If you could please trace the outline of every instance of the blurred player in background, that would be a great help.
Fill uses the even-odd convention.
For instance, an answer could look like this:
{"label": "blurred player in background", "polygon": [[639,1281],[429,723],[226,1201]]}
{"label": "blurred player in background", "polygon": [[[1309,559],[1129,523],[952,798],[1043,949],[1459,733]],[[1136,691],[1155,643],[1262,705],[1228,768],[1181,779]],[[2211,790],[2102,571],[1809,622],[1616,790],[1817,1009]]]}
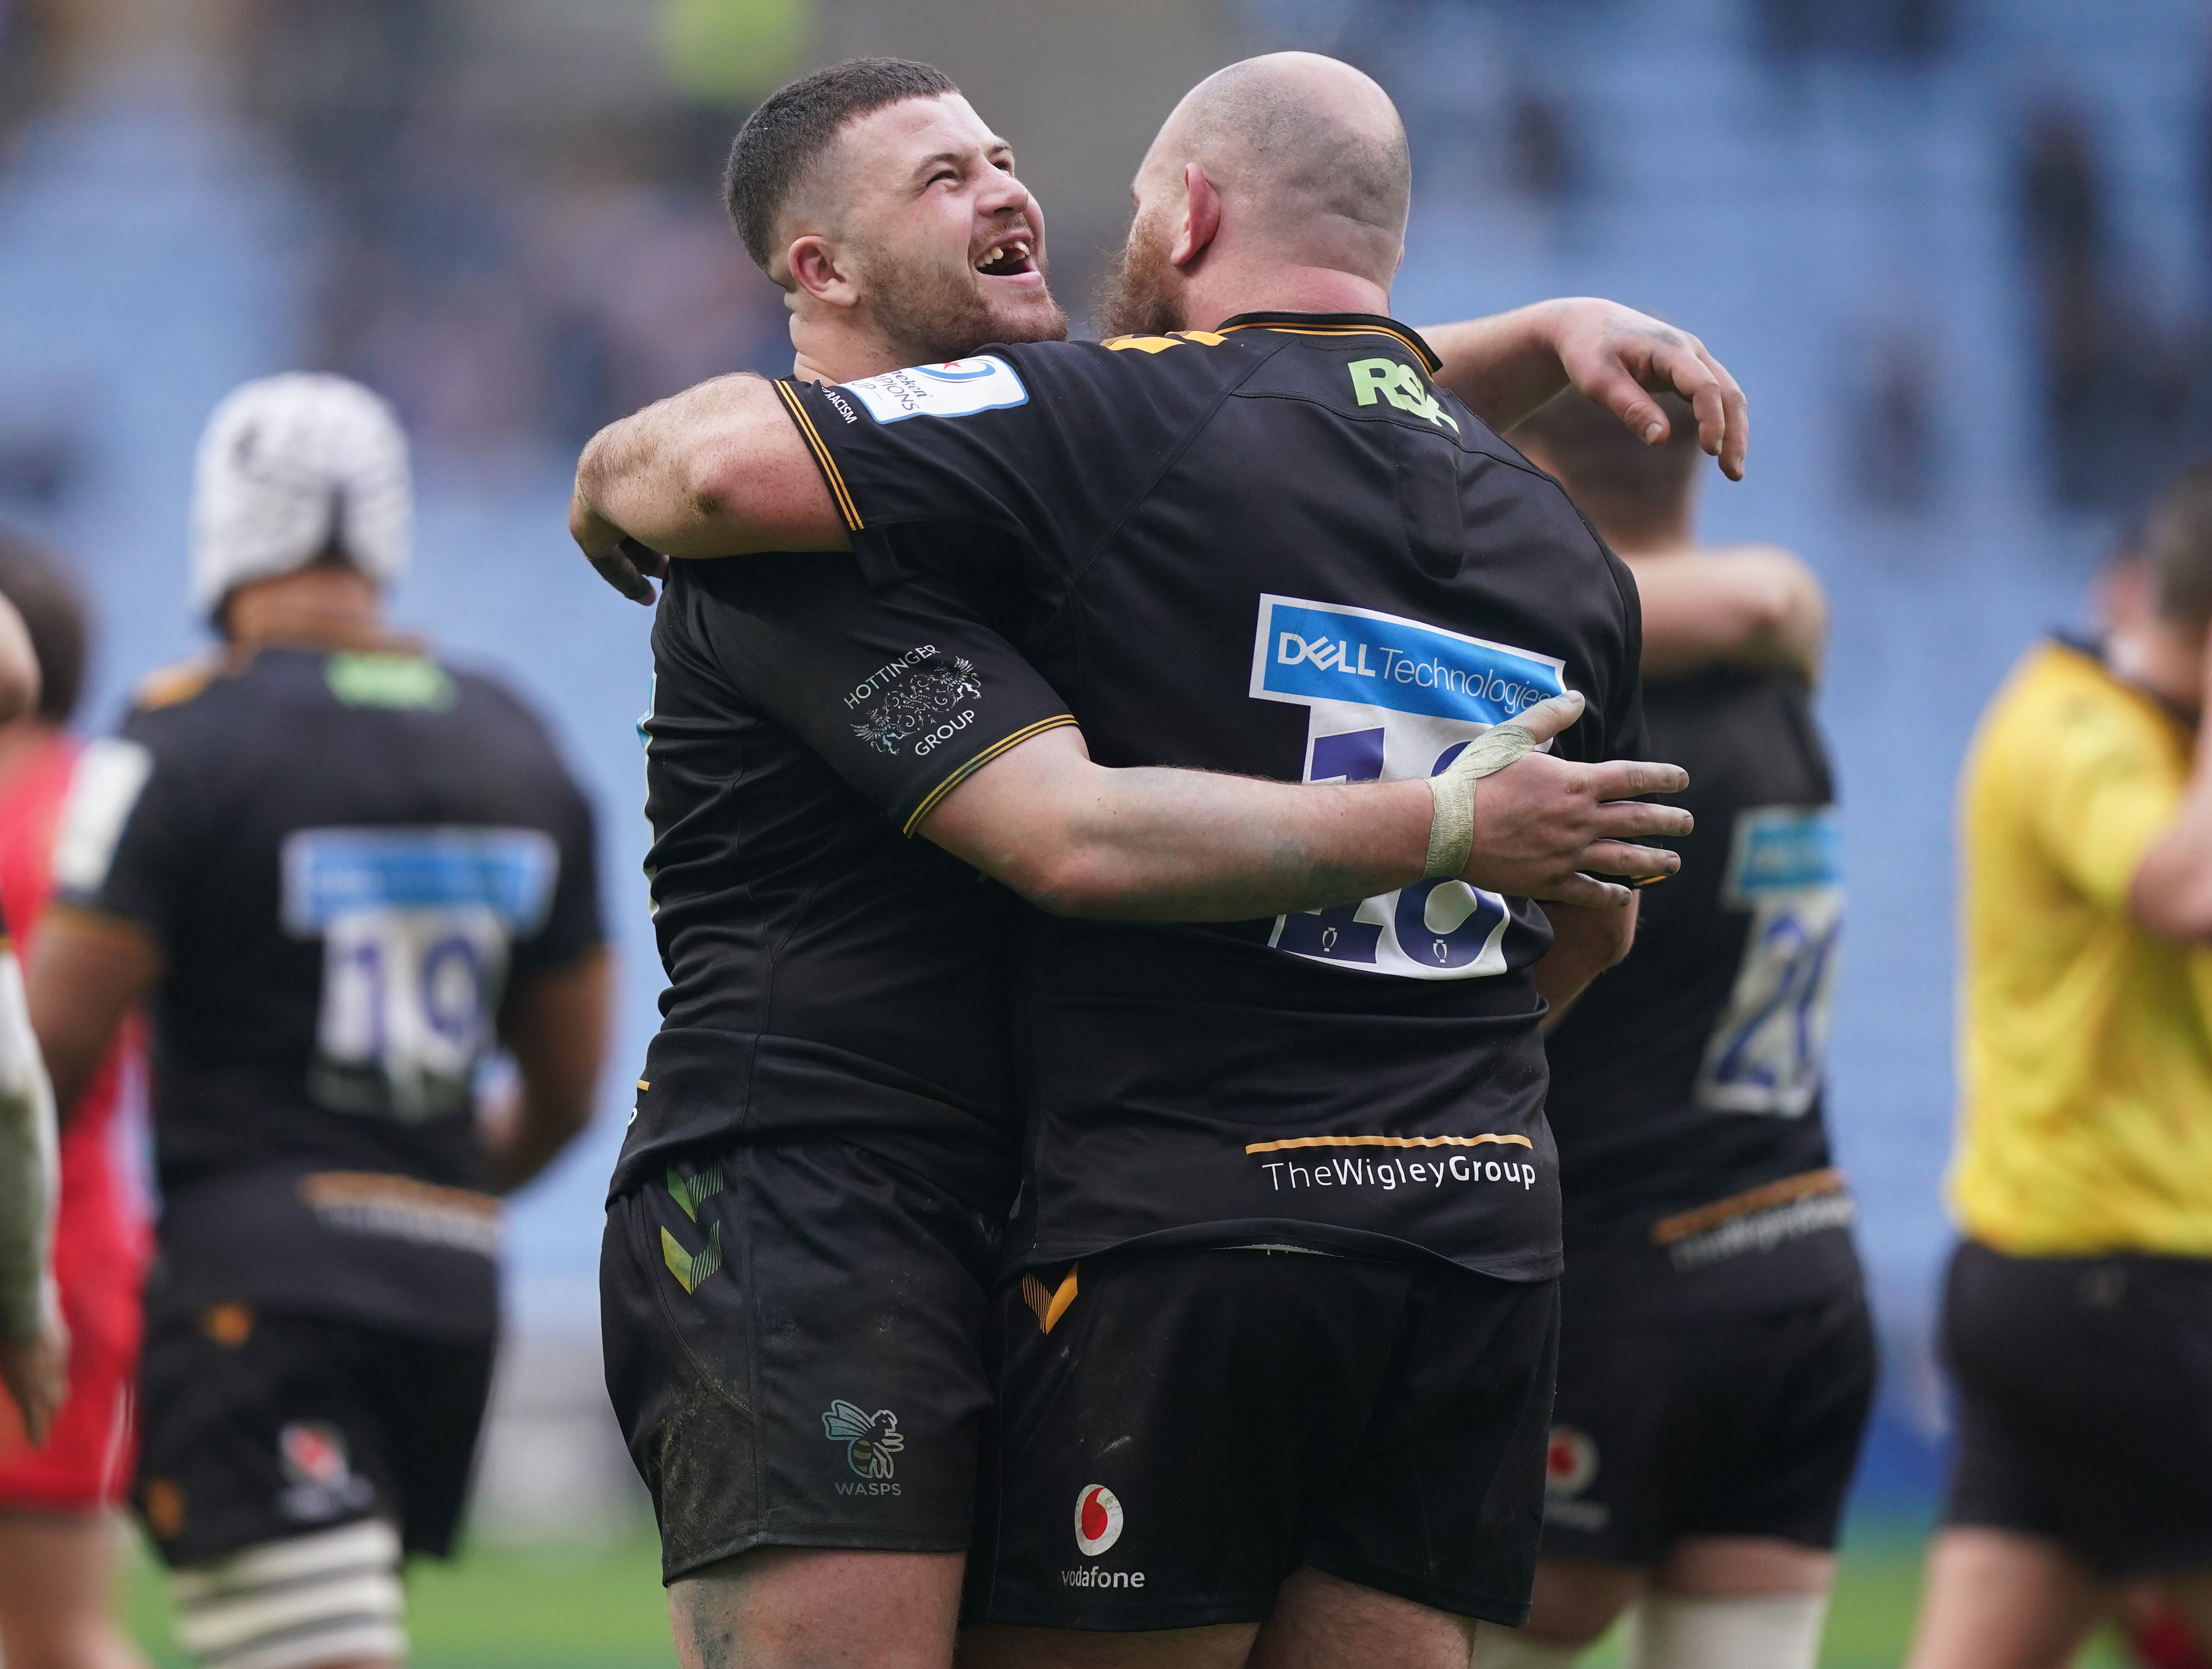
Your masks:
{"label": "blurred player in background", "polygon": [[2212,465],[2198,466],[2171,489],[2142,536],[2140,575],[2112,588],[2103,642],[2045,641],[2024,657],[1984,715],[1965,771],[1960,844],[1965,862],[1961,1116],[1948,1192],[1963,1237],[1948,1277],[1942,1340],[1958,1394],[1959,1443],[1942,1529],[1931,1548],[1911,1669],[2035,1669],[2067,1663],[2119,1585],[2160,1587],[2199,1644],[2212,1640],[2212,740],[2202,725],[2212,636]]}
{"label": "blurred player in background", "polygon": [[[42,1446],[10,1448],[0,1438],[0,1662],[70,1669],[120,1669],[143,1662],[113,1620],[112,1576],[118,1548],[113,1513],[129,1481],[133,1458],[132,1407],[141,1329],[140,1294],[149,1246],[143,1202],[118,1164],[116,1124],[127,1056],[136,1057],[135,1024],[125,1024],[76,1099],[63,1105],[55,1264],[69,1349],[67,1395]],[[88,638],[82,602],[58,568],[25,545],[0,539],[0,594],[25,624],[40,678],[35,705],[0,730],[0,904],[9,936],[28,959],[52,885],[51,861],[62,810],[78,767],[80,747],[65,729],[82,692]]]}
{"label": "blurred player in background", "polygon": [[[163,1209],[147,1309],[136,1505],[169,1567],[183,1645],[212,1669],[393,1665],[404,1656],[402,1553],[447,1554],[465,1497],[493,1361],[500,1193],[533,1177],[587,1121],[609,1000],[589,808],[538,720],[496,681],[447,666],[385,624],[382,590],[404,567],[411,507],[404,439],[383,401],[341,377],[289,375],[245,385],[217,406],[201,443],[195,492],[195,597],[226,640],[220,653],[147,679],[118,737],[86,751],[54,860],[59,897],[42,930],[31,982],[33,1017],[62,1104],[73,1101],[134,1003],[151,1003],[154,1132]],[[477,1072],[497,1046],[514,1057],[520,1092],[504,1116],[478,1123]]]}
{"label": "blurred player in background", "polygon": [[1569,392],[1513,431],[1516,444],[1559,479],[1636,576],[1643,603],[1645,706],[1654,752],[1686,768],[1695,825],[1675,879],[1647,892],[1634,951],[1553,1024],[1548,1114],[1559,1148],[1567,1253],[1560,1366],[1549,1461],[1543,1557],[1525,1630],[1482,1629],[1476,1660],[1486,1669],[1565,1669],[1634,1600],[1628,1660],[1640,1669],[1810,1669],[1817,1659],[1838,1526],[1875,1380],[1875,1355],[1843,1177],[1832,1165],[1821,1112],[1822,1069],[1840,917],[1831,771],[1809,708],[1826,632],[1824,595],[1802,562],[1773,549],[1702,550],[1692,530],[1699,459],[1683,408],[1668,398],[1674,439],[1647,449],[1600,407]]}

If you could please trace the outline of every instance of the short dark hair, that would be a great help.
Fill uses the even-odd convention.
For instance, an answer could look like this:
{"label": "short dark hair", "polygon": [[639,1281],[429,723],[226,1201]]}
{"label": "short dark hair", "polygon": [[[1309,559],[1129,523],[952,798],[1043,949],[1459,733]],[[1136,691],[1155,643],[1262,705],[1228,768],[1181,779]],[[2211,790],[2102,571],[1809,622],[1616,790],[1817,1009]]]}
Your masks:
{"label": "short dark hair", "polygon": [[2166,489],[2142,532],[2138,549],[2152,571],[2158,615],[2172,624],[2196,633],[2212,624],[2212,460],[2188,468]]}
{"label": "short dark hair", "polygon": [[0,592],[22,617],[40,670],[40,689],[36,716],[56,725],[65,723],[75,711],[82,692],[87,662],[88,631],[86,610],[77,590],[56,560],[22,537],[0,530]]}
{"label": "short dark hair", "polygon": [[1688,401],[1670,392],[1651,395],[1669,422],[1669,436],[1657,446],[1648,446],[1608,410],[1569,387],[1516,427],[1511,438],[1533,440],[1558,470],[1571,495],[1579,500],[1616,505],[1633,516],[1674,509],[1692,488],[1701,457],[1695,416]]}
{"label": "short dark hair", "polygon": [[841,63],[793,81],[768,96],[743,123],[732,143],[723,181],[726,205],[750,257],[765,272],[778,252],[774,246],[775,225],[798,183],[851,119],[904,100],[954,94],[959,88],[944,72],[925,63],[890,58],[863,58]]}

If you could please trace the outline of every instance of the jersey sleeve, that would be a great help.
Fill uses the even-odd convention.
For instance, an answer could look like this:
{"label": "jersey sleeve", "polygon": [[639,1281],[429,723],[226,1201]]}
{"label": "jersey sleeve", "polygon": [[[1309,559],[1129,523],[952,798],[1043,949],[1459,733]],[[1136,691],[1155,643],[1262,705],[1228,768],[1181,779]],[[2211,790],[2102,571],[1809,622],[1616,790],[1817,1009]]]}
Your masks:
{"label": "jersey sleeve", "polygon": [[2168,747],[2147,719],[2123,705],[2129,698],[2117,695],[2106,701],[2069,700],[2051,703],[2036,758],[2014,762],[2028,779],[2023,783],[2035,839],[2050,861],[2086,898],[2105,910],[2124,910],[2134,875],[2149,846],[2178,817],[2185,783]]}
{"label": "jersey sleeve", "polygon": [[1622,656],[1613,671],[1613,687],[1608,693],[1599,760],[1643,760],[1651,758],[1651,745],[1644,710],[1641,660],[1643,633],[1640,599],[1632,571],[1608,551],[1607,559],[1622,597],[1625,617]]}
{"label": "jersey sleeve", "polygon": [[174,944],[188,880],[198,869],[208,822],[194,793],[198,776],[182,758],[174,728],[160,726],[143,713],[133,713],[117,736],[94,741],[83,749],[57,829],[52,864],[56,902],[130,922],[149,931],[163,945]]}
{"label": "jersey sleeve", "polygon": [[948,577],[916,578],[871,589],[854,563],[804,558],[789,563],[702,563],[696,582],[680,588],[686,614],[677,624],[703,642],[725,677],[760,711],[795,734],[858,792],[910,835],[958,783],[981,766],[1038,734],[1076,722],[1055,691],[994,629],[963,586]]}
{"label": "jersey sleeve", "polygon": [[1194,341],[1154,338],[1166,351],[1124,351],[1094,344],[1053,343],[996,348],[970,359],[905,369],[838,387],[781,382],[776,386],[830,488],[871,584],[925,571],[943,546],[915,536],[923,524],[985,529],[1010,537],[1022,555],[1055,578],[1069,575],[1163,469],[1194,425],[1218,403],[1222,367],[1200,357],[1223,351]]}

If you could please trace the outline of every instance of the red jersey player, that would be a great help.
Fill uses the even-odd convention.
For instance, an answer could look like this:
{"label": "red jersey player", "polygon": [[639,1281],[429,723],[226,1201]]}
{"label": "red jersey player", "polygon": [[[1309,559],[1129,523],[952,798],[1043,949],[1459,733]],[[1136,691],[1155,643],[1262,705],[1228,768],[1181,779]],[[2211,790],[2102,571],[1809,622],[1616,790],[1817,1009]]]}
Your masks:
{"label": "red jersey player", "polygon": [[[62,1110],[59,1203],[54,1228],[53,1269],[69,1337],[66,1392],[40,1444],[31,1443],[14,1400],[0,1396],[0,1660],[88,1669],[127,1669],[143,1663],[112,1622],[109,1593],[115,1545],[113,1513],[132,1475],[132,1396],[141,1331],[140,1295],[150,1238],[137,1188],[118,1162],[116,1117],[136,1028],[125,1029],[77,1103]],[[21,546],[0,541],[0,594],[22,616],[42,677],[35,709],[0,727],[0,916],[23,961],[52,888],[64,804],[88,756],[64,728],[80,690],[86,651],[81,606],[57,570]]]}

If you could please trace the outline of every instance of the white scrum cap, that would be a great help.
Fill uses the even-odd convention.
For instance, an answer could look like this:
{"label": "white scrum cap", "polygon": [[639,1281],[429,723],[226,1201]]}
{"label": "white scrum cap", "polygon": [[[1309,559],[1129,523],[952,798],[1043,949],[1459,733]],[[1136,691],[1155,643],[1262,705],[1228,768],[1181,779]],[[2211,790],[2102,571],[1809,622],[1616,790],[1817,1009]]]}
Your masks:
{"label": "white scrum cap", "polygon": [[383,399],[347,378],[331,374],[289,373],[249,381],[219,403],[204,431],[197,458],[193,512],[193,597],[198,607],[211,612],[235,587],[302,569],[333,544],[369,579],[388,585],[406,569],[411,537],[411,486],[406,439],[393,411]]}

